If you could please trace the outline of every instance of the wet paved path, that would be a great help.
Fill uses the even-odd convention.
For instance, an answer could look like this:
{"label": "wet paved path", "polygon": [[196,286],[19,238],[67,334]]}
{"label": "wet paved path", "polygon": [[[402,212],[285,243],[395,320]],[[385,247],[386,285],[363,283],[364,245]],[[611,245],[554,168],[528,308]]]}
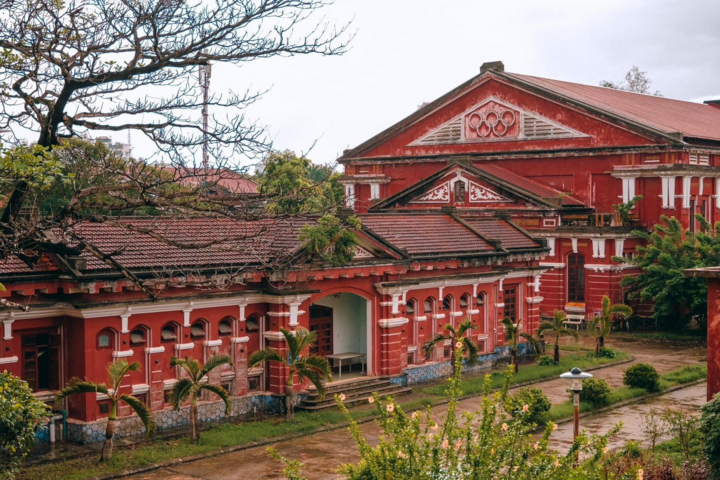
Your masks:
{"label": "wet paved path", "polygon": [[[256,447],[134,476],[132,480],[185,480],[196,479],[231,480],[282,479],[282,464],[267,457],[266,447]],[[292,440],[275,443],[273,447],[282,455],[305,463],[304,473],[308,478],[322,480],[338,478],[335,471],[340,464],[355,462],[359,459],[355,445],[345,428],[332,431],[314,434]],[[671,405],[675,408],[696,408],[705,403],[705,383],[655,398],[647,403],[631,405],[602,414],[581,419],[581,427],[592,433],[605,433],[621,419],[624,423],[623,431],[610,447],[620,446],[628,439],[639,440],[643,438],[639,428],[641,417],[652,406],[663,409],[665,405]],[[704,347],[683,347],[645,343],[616,339],[609,343],[634,355],[637,362],[652,363],[661,374],[684,365],[695,364],[705,361],[706,351]],[[555,404],[567,400],[567,382],[557,379],[538,384]],[[622,374],[629,364],[625,364],[595,371],[596,376],[606,379],[612,387],[622,386]],[[572,423],[567,423],[560,426],[553,436],[556,448],[563,449],[569,445],[572,435]],[[372,421],[361,426],[366,438],[372,443],[377,440],[380,430]],[[460,402],[460,411],[476,410],[480,398],[472,398]],[[437,407],[435,411],[439,416],[445,412],[444,407]]]}

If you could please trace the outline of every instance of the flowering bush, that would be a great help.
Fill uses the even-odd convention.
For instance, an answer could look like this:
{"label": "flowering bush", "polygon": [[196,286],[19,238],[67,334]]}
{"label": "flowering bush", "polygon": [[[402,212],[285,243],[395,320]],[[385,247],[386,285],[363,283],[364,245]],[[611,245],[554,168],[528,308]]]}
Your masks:
{"label": "flowering bush", "polygon": [[[341,400],[336,398],[350,425],[349,429],[358,446],[361,457],[360,463],[343,465],[339,471],[346,479],[421,479],[485,479],[540,480],[591,479],[598,478],[608,437],[618,432],[618,426],[607,436],[580,436],[564,456],[550,451],[548,445],[551,434],[556,428],[552,422],[547,424],[543,434],[536,438],[530,434],[535,426],[524,417],[530,415],[530,408],[521,408],[515,417],[508,416],[504,411],[511,372],[507,376],[504,386],[499,392],[491,393],[490,376],[486,376],[484,392],[478,412],[458,417],[457,406],[461,393],[461,368],[456,368],[454,376],[450,378],[447,392],[450,398],[446,415],[440,423],[434,417],[431,409],[408,414],[390,398],[383,403],[377,395],[368,400],[374,404],[383,433],[377,446],[371,447]],[[582,466],[575,466],[575,458],[579,453],[584,460]],[[456,365],[462,361],[462,352],[456,352]]]}
{"label": "flowering bush", "polygon": [[537,418],[537,416],[545,412],[549,411],[552,405],[549,399],[540,388],[522,388],[515,393],[508,396],[505,405],[506,412],[515,417],[519,417],[531,421]]}
{"label": "flowering bush", "polygon": [[0,478],[13,478],[21,461],[33,448],[35,439],[34,435],[36,424],[49,413],[49,408],[34,397],[27,383],[4,370],[0,375]]}

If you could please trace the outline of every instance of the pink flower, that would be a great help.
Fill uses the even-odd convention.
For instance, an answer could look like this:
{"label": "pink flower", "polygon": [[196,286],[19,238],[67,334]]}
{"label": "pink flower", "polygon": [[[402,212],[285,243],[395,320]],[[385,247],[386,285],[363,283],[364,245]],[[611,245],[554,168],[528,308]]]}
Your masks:
{"label": "pink flower", "polygon": [[462,440],[458,440],[456,444],[455,449],[458,450],[461,448],[462,444]]}
{"label": "pink flower", "polygon": [[369,397],[368,400],[369,404],[373,404],[375,401],[374,397]]}
{"label": "pink flower", "polygon": [[455,345],[456,348],[458,349],[462,348],[463,345],[462,342],[458,341]]}
{"label": "pink flower", "polygon": [[386,409],[388,413],[392,413],[394,410],[394,404],[391,403],[386,406]]}
{"label": "pink flower", "polygon": [[522,408],[522,412],[527,413],[529,410],[529,405],[525,404]]}
{"label": "pink flower", "polygon": [[507,431],[508,430],[508,426],[507,423],[503,423],[501,428],[502,428],[503,431]]}
{"label": "pink flower", "polygon": [[538,450],[540,447],[540,446],[539,442],[536,442],[533,446],[534,450]]}
{"label": "pink flower", "polygon": [[495,454],[495,450],[493,447],[491,450],[491,455],[494,455]]}
{"label": "pink flower", "polygon": [[557,467],[560,467],[560,464],[559,459],[556,459],[554,464],[556,468]]}
{"label": "pink flower", "polygon": [[407,457],[407,454],[403,453],[405,452],[399,451],[398,453],[398,457],[404,459],[408,458]]}
{"label": "pink flower", "polygon": [[644,476],[644,471],[643,469],[639,469],[637,472],[637,480],[643,480]]}
{"label": "pink flower", "polygon": [[441,448],[444,449],[448,449],[449,445],[449,444],[448,440],[446,440],[442,443]]}
{"label": "pink flower", "polygon": [[341,393],[339,396],[340,401],[344,401],[346,398],[345,394]]}
{"label": "pink flower", "polygon": [[412,415],[412,419],[416,420],[419,416],[419,412],[418,411],[414,411]]}

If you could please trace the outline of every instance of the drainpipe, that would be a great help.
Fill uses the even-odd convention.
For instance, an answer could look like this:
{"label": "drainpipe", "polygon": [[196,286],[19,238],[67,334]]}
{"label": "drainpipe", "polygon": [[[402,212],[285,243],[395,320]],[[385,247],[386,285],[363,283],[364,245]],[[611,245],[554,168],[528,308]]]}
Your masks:
{"label": "drainpipe", "polygon": [[52,445],[56,442],[55,420],[63,420],[62,429],[62,438],[63,442],[66,438],[67,418],[67,412],[64,410],[55,410],[60,414],[54,415],[50,418],[49,431],[49,440]]}

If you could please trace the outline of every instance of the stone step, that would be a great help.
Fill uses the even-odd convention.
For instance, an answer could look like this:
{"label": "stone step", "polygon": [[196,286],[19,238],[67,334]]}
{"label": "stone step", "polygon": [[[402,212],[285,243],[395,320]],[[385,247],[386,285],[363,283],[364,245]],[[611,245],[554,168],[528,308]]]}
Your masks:
{"label": "stone step", "polygon": [[[380,379],[377,378],[365,381],[361,381],[337,385],[328,385],[326,388],[326,396],[332,396],[336,393],[343,393],[347,394],[359,390],[365,390],[369,388],[373,388],[385,386],[391,383],[386,379]],[[308,389],[307,397],[309,398],[318,397],[319,395],[316,389],[313,387]]]}
{"label": "stone step", "polygon": [[[314,411],[338,407],[333,398],[318,404],[306,404],[303,402],[299,404],[296,408],[300,410]],[[391,392],[385,392],[383,396],[396,396],[410,393],[413,389],[410,387],[399,387],[399,386]],[[361,403],[367,403],[367,396],[356,396],[347,398],[343,401],[345,405],[351,405]]]}
{"label": "stone step", "polygon": [[372,394],[377,393],[382,397],[402,395],[412,391],[412,387],[405,387],[392,383],[388,378],[372,378],[372,379],[349,382],[344,384],[336,385],[332,385],[327,389],[325,397],[321,399],[314,388],[296,408],[303,410],[313,411],[337,407],[334,396],[341,393],[345,395],[344,404],[349,405],[367,402],[367,400]]}
{"label": "stone step", "polygon": [[[394,384],[384,384],[350,392],[338,392],[338,394],[343,393],[346,397],[346,399],[358,397],[367,400],[367,398],[375,393],[383,397],[390,395],[399,388],[403,388],[402,386]],[[330,401],[334,403],[334,394],[327,394],[322,399],[318,396],[304,398],[303,402],[309,404],[316,404]]]}

